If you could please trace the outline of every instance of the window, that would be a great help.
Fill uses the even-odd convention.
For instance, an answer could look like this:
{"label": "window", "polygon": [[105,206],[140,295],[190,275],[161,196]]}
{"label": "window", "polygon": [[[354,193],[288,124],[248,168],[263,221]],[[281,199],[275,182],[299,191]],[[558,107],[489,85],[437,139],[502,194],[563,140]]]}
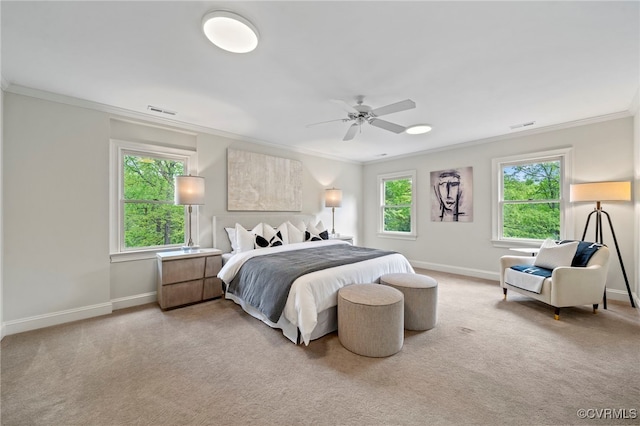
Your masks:
{"label": "window", "polygon": [[495,181],[494,188],[494,240],[505,242],[538,242],[547,238],[560,239],[565,238],[566,222],[566,195],[568,187],[570,164],[570,150],[558,150],[541,153],[497,159],[493,161]]}
{"label": "window", "polygon": [[397,173],[378,176],[380,191],[380,234],[385,236],[408,237],[415,237],[415,184],[416,180],[415,175],[415,171]]}
{"label": "window", "polygon": [[195,152],[190,151],[143,144],[119,141],[112,141],[111,152],[111,198],[112,209],[111,228],[111,254],[146,251],[182,246],[185,241],[185,206],[174,206],[174,180],[176,176],[194,173],[193,167],[196,157]]}

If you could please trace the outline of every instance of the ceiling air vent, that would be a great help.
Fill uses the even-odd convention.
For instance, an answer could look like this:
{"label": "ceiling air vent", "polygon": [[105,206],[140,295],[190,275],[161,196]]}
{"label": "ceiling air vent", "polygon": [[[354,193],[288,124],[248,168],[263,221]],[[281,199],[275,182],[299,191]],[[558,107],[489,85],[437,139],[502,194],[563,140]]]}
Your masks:
{"label": "ceiling air vent", "polygon": [[535,121],[531,121],[529,122],[523,123],[510,126],[510,129],[512,130],[521,129],[519,128],[529,127],[535,125],[536,122]]}
{"label": "ceiling air vent", "polygon": [[161,113],[174,116],[178,113],[177,112],[168,110],[159,107],[151,106],[153,105],[148,105],[148,110],[159,113]]}

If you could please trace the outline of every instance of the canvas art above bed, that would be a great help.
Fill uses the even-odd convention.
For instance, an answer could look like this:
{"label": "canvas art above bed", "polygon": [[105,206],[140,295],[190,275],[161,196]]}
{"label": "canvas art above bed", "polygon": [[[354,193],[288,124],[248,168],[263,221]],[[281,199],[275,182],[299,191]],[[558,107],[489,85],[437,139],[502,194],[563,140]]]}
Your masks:
{"label": "canvas art above bed", "polygon": [[302,211],[302,163],[296,160],[243,151],[227,149],[227,170],[228,174],[227,203],[228,211]]}

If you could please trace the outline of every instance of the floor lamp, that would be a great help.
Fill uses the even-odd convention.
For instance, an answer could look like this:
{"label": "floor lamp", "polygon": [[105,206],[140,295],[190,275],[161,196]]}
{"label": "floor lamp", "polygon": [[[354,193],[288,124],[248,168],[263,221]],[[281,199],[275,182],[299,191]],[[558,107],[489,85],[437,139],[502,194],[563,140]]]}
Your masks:
{"label": "floor lamp", "polygon": [[[630,182],[597,182],[593,183],[574,184],[570,186],[570,202],[596,202],[596,208],[588,215],[581,241],[585,239],[591,217],[595,214],[595,242],[603,245],[603,232],[602,215],[606,216],[611,232],[622,271],[632,308],[635,306],[628,279],[621,255],[619,247],[610,216],[607,212],[602,209],[601,201],[631,201],[631,186]],[[603,301],[606,310],[606,289]]]}
{"label": "floor lamp", "polygon": [[185,250],[194,250],[200,247],[194,244],[192,238],[192,226],[191,222],[193,205],[203,205],[204,203],[205,186],[203,177],[188,175],[190,176],[175,176],[175,205],[188,205],[188,240],[187,245],[182,247]]}
{"label": "floor lamp", "polygon": [[334,188],[326,189],[325,196],[325,207],[332,207],[332,226],[331,235],[335,235],[334,219],[335,213],[335,207],[341,207],[342,199],[342,190]]}

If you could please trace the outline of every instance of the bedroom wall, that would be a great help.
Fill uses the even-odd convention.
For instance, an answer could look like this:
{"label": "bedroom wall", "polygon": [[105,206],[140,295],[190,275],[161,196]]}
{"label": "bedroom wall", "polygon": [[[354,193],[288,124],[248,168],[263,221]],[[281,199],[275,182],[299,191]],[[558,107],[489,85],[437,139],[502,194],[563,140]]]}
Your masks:
{"label": "bedroom wall", "polygon": [[5,96],[2,178],[5,183],[2,221],[4,230],[3,321],[8,334],[108,313],[115,309],[155,301],[155,259],[111,263],[109,253],[109,138],[159,143],[197,150],[200,174],[206,178],[206,205],[200,207],[198,231],[203,248],[211,245],[211,220],[214,214],[226,213],[226,149],[230,147],[301,160],[304,168],[303,213],[314,214],[329,227],[331,222],[330,210],[323,206],[324,189],[334,185],[345,190],[344,207],[336,211],[336,228],[345,234],[360,235],[362,168],[360,164],[332,160],[196,131],[149,123],[103,111],[100,106],[60,97],[60,102],[8,92]]}
{"label": "bedroom wall", "polygon": [[26,318],[41,319],[54,315],[57,319],[78,318],[111,312],[109,282],[108,209],[108,150],[109,120],[105,114],[88,109],[54,103],[5,92],[3,181],[11,184],[4,187],[3,227],[4,231],[4,319],[8,334],[24,325],[22,320]]}
{"label": "bedroom wall", "polygon": [[[331,215],[329,209],[324,208],[324,189],[334,185],[343,189],[345,195],[343,205],[336,213],[336,229],[346,234],[357,236],[362,231],[358,228],[360,212],[358,208],[362,201],[360,198],[362,169],[360,164],[342,162],[298,153],[267,145],[263,145],[211,134],[190,132],[191,138],[185,136],[183,131],[176,129],[182,141],[180,147],[187,148],[192,147],[198,151],[198,174],[204,177],[206,186],[205,204],[198,207],[198,219],[197,228],[192,231],[198,235],[201,247],[212,247],[212,216],[234,214],[226,210],[227,202],[227,148],[236,149],[299,160],[303,165],[303,209],[301,213],[315,215],[328,229],[331,225]],[[121,308],[155,300],[156,282],[156,259],[149,259],[132,262],[112,263],[111,268],[111,296],[114,302],[114,308]],[[118,137],[127,140],[149,141],[154,140],[176,140],[171,138],[171,129],[160,134],[158,129],[147,126],[143,123],[123,125],[119,123]],[[243,216],[261,216],[260,212],[242,213]]]}
{"label": "bedroom wall", "polygon": [[[573,182],[609,180],[632,180],[634,176],[633,167],[633,117],[609,121],[524,136],[517,136],[492,142],[427,153],[399,159],[366,164],[364,168],[364,211],[377,212],[378,195],[377,174],[417,169],[417,224],[418,238],[413,241],[377,237],[377,214],[364,215],[364,241],[367,245],[400,251],[416,266],[498,280],[498,260],[502,255],[511,253],[507,249],[494,247],[491,242],[491,162],[493,158],[573,146]],[[430,206],[431,194],[429,172],[466,166],[473,166],[474,206],[474,218],[472,223],[443,223],[430,221]],[[633,280],[636,270],[633,233],[629,232],[634,226],[633,203],[604,204],[613,220],[627,272]],[[608,296],[615,299],[628,300],[620,267],[615,258],[609,273]],[[587,215],[595,207],[586,203],[570,207],[574,215],[573,236],[580,239]],[[612,238],[605,229],[604,241],[613,245]],[[428,144],[428,133],[424,139]]]}

